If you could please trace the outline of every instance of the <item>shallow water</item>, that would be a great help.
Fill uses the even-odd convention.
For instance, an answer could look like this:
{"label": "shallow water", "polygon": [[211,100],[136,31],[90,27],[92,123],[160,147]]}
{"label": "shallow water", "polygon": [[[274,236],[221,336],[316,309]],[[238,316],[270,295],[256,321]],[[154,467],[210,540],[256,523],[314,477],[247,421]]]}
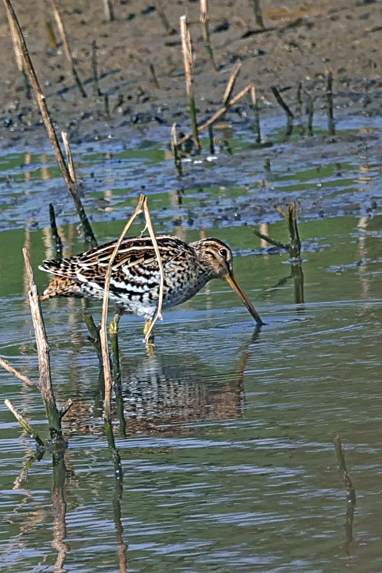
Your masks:
{"label": "shallow water", "polygon": [[[235,250],[235,272],[267,325],[257,334],[250,316],[226,284],[216,280],[188,303],[165,313],[165,320],[156,326],[156,353],[149,356],[142,342],[142,321],[137,317],[124,317],[120,326],[126,437],[120,436],[117,412],[115,430],[124,476],[121,492],[102,427],[102,393],[98,385],[98,363],[82,319],[83,303],[77,300],[46,301],[43,308],[50,345],[55,390],[60,404],[72,397],[75,403],[65,418],[65,434],[69,441],[64,488],[60,487],[61,468],[53,468],[49,454],[26,470],[35,446],[1,403],[1,562],[5,572],[42,571],[147,571],[340,572],[346,569],[371,573],[382,569],[379,507],[382,449],[380,437],[382,277],[380,185],[379,125],[366,141],[355,120],[334,144],[317,138],[313,144],[277,141],[270,150],[253,151],[241,133],[231,144],[232,155],[222,150],[214,161],[184,163],[185,177],[179,181],[163,147],[143,145],[104,157],[99,150],[79,150],[78,175],[84,179],[85,202],[100,240],[118,236],[142,186],[149,196],[155,226],[159,231],[176,232],[189,241],[200,237],[199,229],[229,242]],[[25,296],[21,250],[26,241],[32,248],[34,266],[53,253],[46,209],[48,201],[55,204],[68,255],[82,248],[73,208],[49,155],[21,164],[21,155],[3,157],[0,202],[3,214],[0,237],[1,355],[32,379],[37,377],[37,362],[30,315]],[[287,242],[286,224],[273,206],[293,199],[300,200],[302,220],[304,302],[292,276],[288,256],[273,249],[262,249],[249,224],[271,221],[270,236]],[[48,430],[39,394],[0,370],[3,398],[10,398],[46,437]],[[332,443],[337,433],[341,436],[357,502],[352,516]],[[47,284],[46,275],[35,272],[40,289]],[[100,305],[93,303],[89,310],[99,320]],[[271,172],[264,170],[264,158],[271,158]]]}

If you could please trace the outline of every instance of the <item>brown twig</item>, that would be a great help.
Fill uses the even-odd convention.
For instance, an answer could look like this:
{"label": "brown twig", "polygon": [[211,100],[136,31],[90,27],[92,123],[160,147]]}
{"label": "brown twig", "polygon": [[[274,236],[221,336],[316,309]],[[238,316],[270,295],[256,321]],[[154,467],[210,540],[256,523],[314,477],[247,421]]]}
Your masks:
{"label": "brown twig", "polygon": [[53,147],[56,159],[68,189],[74,201],[84,232],[86,239],[91,246],[96,246],[97,242],[87,217],[80,198],[76,182],[71,178],[69,170],[66,164],[46,102],[46,98],[42,92],[36,73],[34,69],[24,37],[19,23],[10,0],[3,0],[8,17],[12,22],[11,32],[15,34],[19,43],[24,63],[25,68],[27,72],[35,94],[36,100],[40,110],[48,135]]}
{"label": "brown twig", "polygon": [[6,361],[0,357],[0,366],[1,366],[10,373],[17,377],[20,380],[28,385],[32,386],[36,386],[38,384],[37,383],[31,380],[26,376],[21,373],[13,367]]}
{"label": "brown twig", "polygon": [[242,66],[242,62],[239,60],[235,62],[233,69],[225,90],[222,101],[224,106],[228,103],[231,97],[233,91],[239,74]]}
{"label": "brown twig", "polygon": [[5,399],[4,402],[5,404],[13,414],[19,423],[30,436],[32,438],[36,441],[38,445],[42,447],[46,445],[44,441],[35,430],[29,423],[20,413],[17,409],[9,399]]}

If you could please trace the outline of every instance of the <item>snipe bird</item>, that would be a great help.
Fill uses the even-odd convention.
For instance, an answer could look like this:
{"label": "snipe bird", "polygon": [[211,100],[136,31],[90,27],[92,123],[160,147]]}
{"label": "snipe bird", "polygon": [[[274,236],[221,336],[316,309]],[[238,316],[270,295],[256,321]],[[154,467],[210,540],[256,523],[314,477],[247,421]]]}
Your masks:
{"label": "snipe bird", "polygon": [[[175,237],[162,235],[156,238],[162,262],[164,279],[163,309],[180,304],[190,299],[209,281],[216,278],[225,279],[238,295],[259,326],[264,323],[233,274],[233,257],[230,248],[223,242],[217,239],[210,238],[188,243]],[[160,285],[160,272],[151,237],[140,238],[127,238],[123,240],[113,263],[110,283],[109,298],[116,305],[119,317],[125,313],[134,313],[146,319],[144,335],[151,330],[151,322],[157,310]],[[116,241],[112,241],[76,256],[60,259],[45,260],[39,268],[56,276],[43,293],[42,300],[60,296],[95,298],[103,298],[106,272]]]}

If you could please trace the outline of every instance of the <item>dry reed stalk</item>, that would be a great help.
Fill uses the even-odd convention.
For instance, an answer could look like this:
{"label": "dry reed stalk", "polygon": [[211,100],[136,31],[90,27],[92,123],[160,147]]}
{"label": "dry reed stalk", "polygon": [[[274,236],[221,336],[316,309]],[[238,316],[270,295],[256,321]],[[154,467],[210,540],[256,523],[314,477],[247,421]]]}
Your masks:
{"label": "dry reed stalk", "polygon": [[12,5],[11,0],[3,0],[6,9],[7,15],[12,22],[11,33],[14,32],[21,49],[24,65],[27,72],[34,91],[36,100],[38,105],[50,140],[53,147],[56,159],[68,189],[74,201],[84,232],[86,239],[91,246],[96,246],[97,242],[87,217],[80,198],[76,182],[72,179],[61,149],[58,140],[50,114],[46,103],[46,99],[42,91],[28,51],[22,31]]}
{"label": "dry reed stalk", "polygon": [[107,421],[111,421],[111,395],[113,383],[108,348],[107,331],[108,299],[112,267],[120,246],[131,225],[138,215],[143,211],[145,216],[146,227],[148,230],[153,243],[154,248],[158,263],[160,274],[160,285],[157,311],[145,336],[145,341],[148,342],[153,328],[156,322],[161,316],[163,302],[164,282],[163,268],[160,254],[151,221],[149,210],[147,204],[147,198],[144,194],[140,195],[137,207],[125,226],[116,244],[109,261],[105,276],[103,304],[100,331],[100,336],[105,384],[104,415]]}
{"label": "dry reed stalk", "polygon": [[103,0],[104,6],[104,12],[106,21],[110,22],[115,20],[114,9],[113,5],[112,0]]}
{"label": "dry reed stalk", "polygon": [[254,128],[256,135],[256,143],[260,145],[262,140],[261,136],[260,113],[258,102],[257,93],[256,88],[254,84],[251,84],[250,94],[251,98],[251,101],[254,112],[254,117],[255,119],[254,124]]}
{"label": "dry reed stalk", "polygon": [[64,47],[67,59],[69,63],[72,75],[81,93],[82,97],[86,98],[87,94],[79,77],[74,60],[71,49],[69,41],[63,21],[60,10],[58,5],[57,0],[50,0],[56,22]]}
{"label": "dry reed stalk", "polygon": [[29,82],[27,73],[26,73],[23,61],[22,50],[16,33],[15,32],[14,23],[11,17],[7,11],[7,17],[9,26],[11,31],[11,35],[14,51],[17,66],[19,71],[22,75],[24,80],[26,97],[27,99],[31,99],[31,87]]}
{"label": "dry reed stalk", "polygon": [[192,129],[195,145],[197,152],[200,152],[201,148],[198,129],[197,125],[195,97],[193,87],[193,64],[194,62],[191,37],[187,22],[186,16],[180,16],[180,29],[185,73],[186,83],[186,89],[189,102],[190,113]]}
{"label": "dry reed stalk", "polygon": [[333,108],[333,72],[329,67],[326,71],[326,93],[327,103],[328,125],[328,131],[331,136],[335,135],[336,130],[335,129],[335,124]]}
{"label": "dry reed stalk", "polygon": [[210,22],[209,13],[208,0],[200,0],[200,19],[203,29],[203,33],[204,43],[211,62],[213,67],[216,72],[217,66],[215,61],[210,35],[209,20]]}
{"label": "dry reed stalk", "polygon": [[11,35],[14,51],[17,67],[20,73],[24,73],[24,69],[22,51],[17,35],[15,32],[15,25],[13,20],[7,11],[7,16],[9,27],[10,27]]}
{"label": "dry reed stalk", "polygon": [[[221,108],[214,114],[205,122],[197,128],[199,133],[207,129],[212,125],[226,113],[228,109],[237,103],[241,99],[249,92],[251,88],[251,84],[247,86],[227,103],[226,105]],[[188,134],[180,139],[177,144],[180,145],[190,140],[193,136],[193,134]]]}
{"label": "dry reed stalk", "polygon": [[7,361],[0,357],[0,366],[1,366],[10,373],[12,374],[20,380],[28,385],[32,386],[36,386],[37,384],[21,373],[9,364]]}
{"label": "dry reed stalk", "polygon": [[51,439],[62,439],[61,416],[57,408],[54,395],[51,374],[49,348],[46,335],[37,288],[34,282],[33,273],[28,249],[24,247],[23,253],[29,292],[28,293],[33,325],[35,333],[39,367],[39,381],[38,385],[44,401],[50,428]]}
{"label": "dry reed stalk", "polygon": [[225,90],[222,101],[223,105],[226,105],[227,103],[230,99],[236,83],[236,81],[240,72],[242,66],[242,62],[239,60],[235,62],[233,69]]}

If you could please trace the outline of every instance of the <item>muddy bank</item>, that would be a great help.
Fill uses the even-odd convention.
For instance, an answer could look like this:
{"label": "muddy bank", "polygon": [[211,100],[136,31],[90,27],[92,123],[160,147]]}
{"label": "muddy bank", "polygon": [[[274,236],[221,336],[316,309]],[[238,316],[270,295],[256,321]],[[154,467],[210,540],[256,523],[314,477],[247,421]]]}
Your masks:
{"label": "muddy bank", "polygon": [[[55,27],[53,16],[41,4],[15,2],[15,8],[21,22],[36,69],[58,128],[68,131],[73,142],[114,137],[131,137],[130,127],[160,126],[165,134],[175,120],[185,132],[189,127],[188,112],[179,35],[179,16],[188,13],[196,56],[195,85],[200,122],[218,108],[234,62],[240,58],[243,64],[236,90],[254,80],[259,91],[263,112],[280,111],[271,91],[271,86],[276,85],[291,106],[295,106],[297,84],[302,81],[304,89],[313,99],[317,111],[325,105],[324,74],[328,66],[334,72],[337,115],[351,110],[370,115],[379,114],[382,87],[381,66],[378,49],[382,27],[382,4],[372,0],[325,0],[304,2],[261,0],[265,30],[256,23],[252,2],[240,1],[210,2],[211,34],[217,70],[213,68],[204,46],[199,18],[199,2],[169,1],[160,3],[174,32],[170,34],[165,28],[158,12],[158,4],[152,1],[124,0],[114,3],[115,21],[106,22],[102,2],[70,1],[62,7],[62,14],[87,97],[82,97],[74,81],[61,44],[55,48],[48,32],[47,21]],[[2,61],[2,72],[0,80],[0,142],[3,147],[37,143],[47,138],[34,99],[28,99],[23,78],[17,71],[4,8],[2,8],[0,27],[1,52],[8,55]],[[242,101],[230,114],[235,121],[246,121],[249,111],[249,101]],[[97,46],[98,86],[92,80],[92,44],[95,40]]]}

